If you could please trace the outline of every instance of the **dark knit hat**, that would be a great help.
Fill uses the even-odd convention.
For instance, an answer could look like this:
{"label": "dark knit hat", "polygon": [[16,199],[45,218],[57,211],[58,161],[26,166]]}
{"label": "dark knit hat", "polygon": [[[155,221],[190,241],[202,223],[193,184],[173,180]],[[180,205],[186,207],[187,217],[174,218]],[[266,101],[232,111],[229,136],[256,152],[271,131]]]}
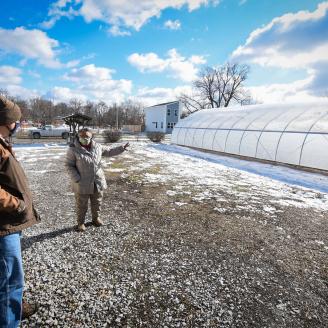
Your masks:
{"label": "dark knit hat", "polygon": [[19,106],[6,98],[5,97],[0,95],[0,126],[7,125],[11,124],[17,121],[21,118],[21,112]]}

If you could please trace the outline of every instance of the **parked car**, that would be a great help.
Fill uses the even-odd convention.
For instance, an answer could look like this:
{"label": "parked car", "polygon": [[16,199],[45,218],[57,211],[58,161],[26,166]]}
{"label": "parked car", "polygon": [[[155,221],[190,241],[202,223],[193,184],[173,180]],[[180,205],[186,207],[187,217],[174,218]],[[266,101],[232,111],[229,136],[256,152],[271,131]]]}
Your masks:
{"label": "parked car", "polygon": [[69,136],[69,128],[65,126],[57,127],[56,127],[52,125],[45,125],[44,127],[31,129],[30,130],[28,135],[34,139],[39,139],[42,137],[60,137],[66,140]]}

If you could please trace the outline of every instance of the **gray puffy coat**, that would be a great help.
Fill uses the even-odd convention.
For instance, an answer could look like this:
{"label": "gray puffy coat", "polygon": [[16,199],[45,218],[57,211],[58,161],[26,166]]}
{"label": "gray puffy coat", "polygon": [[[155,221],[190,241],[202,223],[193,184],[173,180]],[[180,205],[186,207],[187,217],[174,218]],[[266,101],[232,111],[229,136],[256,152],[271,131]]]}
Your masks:
{"label": "gray puffy coat", "polygon": [[65,165],[72,180],[73,192],[81,194],[93,194],[95,185],[99,191],[106,189],[107,185],[104,172],[101,166],[101,159],[103,155],[109,157],[121,154],[124,150],[123,146],[116,147],[111,149],[101,145],[92,140],[91,150],[89,151],[82,147],[78,141],[77,141],[68,148]]}

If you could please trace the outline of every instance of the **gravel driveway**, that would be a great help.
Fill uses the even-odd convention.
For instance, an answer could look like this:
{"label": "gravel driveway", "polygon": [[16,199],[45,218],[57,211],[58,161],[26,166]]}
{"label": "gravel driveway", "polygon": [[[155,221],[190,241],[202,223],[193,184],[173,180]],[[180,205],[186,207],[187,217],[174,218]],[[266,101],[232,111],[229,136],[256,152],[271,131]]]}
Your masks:
{"label": "gravel driveway", "polygon": [[104,164],[110,188],[105,192],[102,216],[106,224],[98,229],[89,224],[85,233],[75,232],[74,196],[70,190],[68,177],[63,166],[66,148],[62,146],[15,149],[29,177],[37,208],[43,219],[41,223],[25,231],[22,242],[26,283],[26,297],[40,303],[38,314],[23,323],[23,327],[278,327],[328,327],[328,214],[328,194],[290,185],[175,152],[171,145],[155,146],[145,143],[133,143],[130,151]]}

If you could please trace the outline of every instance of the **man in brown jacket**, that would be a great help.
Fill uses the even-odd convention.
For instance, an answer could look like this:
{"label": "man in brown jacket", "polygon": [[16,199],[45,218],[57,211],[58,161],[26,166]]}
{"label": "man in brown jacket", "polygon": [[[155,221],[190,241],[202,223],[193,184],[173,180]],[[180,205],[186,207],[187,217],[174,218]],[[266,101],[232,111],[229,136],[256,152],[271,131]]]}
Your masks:
{"label": "man in brown jacket", "polygon": [[21,112],[18,106],[4,97],[0,95],[0,327],[18,327],[21,319],[22,309],[22,298],[24,281],[21,252],[20,239],[21,231],[38,222],[39,218],[33,206],[32,197],[25,174],[21,166],[17,160],[7,139],[13,134],[16,128],[16,122],[21,118]]}

